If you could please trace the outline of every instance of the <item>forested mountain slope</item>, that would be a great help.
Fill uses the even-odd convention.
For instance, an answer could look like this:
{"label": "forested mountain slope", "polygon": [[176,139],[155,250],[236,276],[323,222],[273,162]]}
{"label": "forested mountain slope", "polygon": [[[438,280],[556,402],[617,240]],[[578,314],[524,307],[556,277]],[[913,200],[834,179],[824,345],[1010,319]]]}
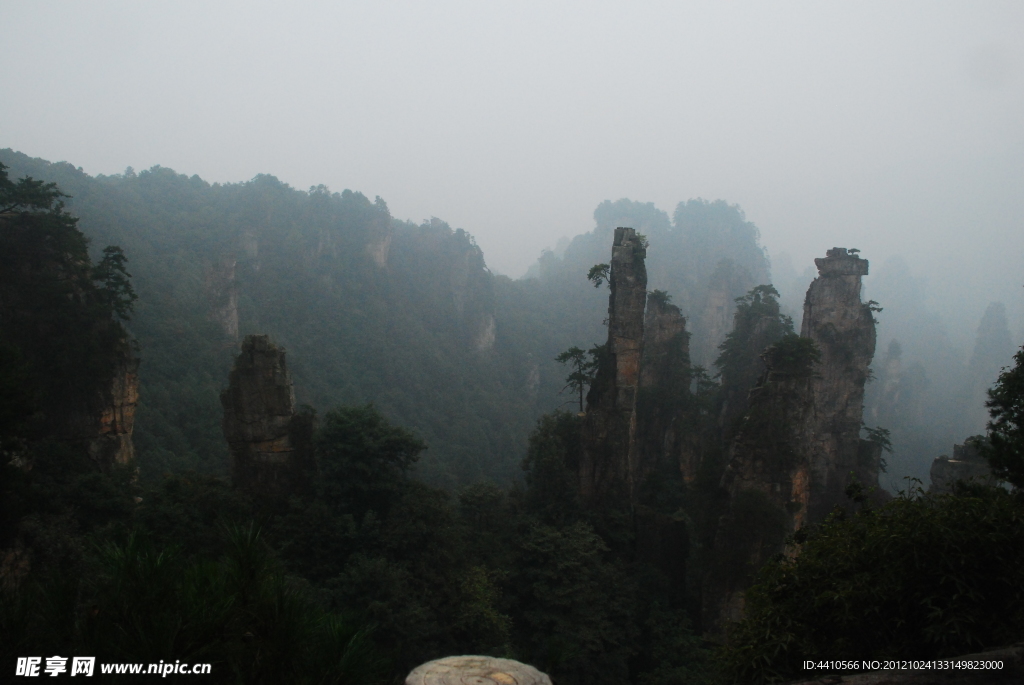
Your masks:
{"label": "forested mountain slope", "polygon": [[596,229],[575,239],[561,258],[545,253],[534,272],[540,277],[515,280],[491,274],[471,235],[435,219],[418,226],[392,219],[383,199],[372,201],[356,192],[333,193],[321,186],[304,193],[266,174],[240,184],[213,184],[163,168],[94,178],[68,163],[51,163],[5,149],[0,154],[13,179],[27,176],[59,183],[95,252],[107,243],[123,247],[138,299],[129,329],[140,345],[140,399],[134,436],[143,477],[190,469],[225,474],[227,465],[219,399],[237,343],[248,333],[264,333],[287,349],[299,401],[323,410],[341,404],[373,403],[384,415],[419,434],[429,446],[418,467],[421,478],[448,487],[484,479],[506,482],[518,477],[527,437],[538,416],[571,399],[560,393],[566,371],[553,358],[571,345],[588,348],[604,338],[606,295],[585,280],[589,267],[606,260],[611,233],[617,225],[632,225],[658,248],[651,262],[651,287],[666,290],[690,318],[695,362],[709,364],[732,321],[733,299],[769,277],[755,227],[733,206],[696,200],[679,204],[673,220],[652,205],[623,200],[603,203],[595,212]]}

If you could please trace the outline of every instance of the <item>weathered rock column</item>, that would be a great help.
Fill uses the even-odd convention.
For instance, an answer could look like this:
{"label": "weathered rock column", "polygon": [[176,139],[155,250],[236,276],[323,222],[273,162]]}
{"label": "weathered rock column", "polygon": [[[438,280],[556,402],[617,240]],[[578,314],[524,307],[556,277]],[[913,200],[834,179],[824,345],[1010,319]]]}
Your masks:
{"label": "weathered rock column", "polygon": [[721,636],[727,624],[742,619],[745,606],[745,592],[758,568],[770,557],[783,549],[785,539],[806,521],[810,492],[810,473],[809,460],[801,442],[802,430],[813,411],[810,370],[796,369],[785,363],[787,356],[774,347],[762,354],[767,370],[758,385],[749,392],[747,413],[729,448],[727,465],[720,486],[729,496],[728,508],[719,520],[715,540],[712,567],[704,579],[702,612],[706,630]]}
{"label": "weathered rock column", "polygon": [[669,303],[666,293],[655,291],[647,299],[642,360],[636,403],[636,427],[631,445],[630,463],[633,492],[635,543],[635,558],[655,566],[676,582],[685,583],[686,564],[690,543],[686,522],[682,518],[652,509],[652,489],[658,489],[659,480],[675,470],[691,465],[695,453],[692,436],[686,428],[686,413],[689,409],[691,370],[689,356],[689,335],[686,330],[686,322],[678,307]]}
{"label": "weathered rock column", "polygon": [[[871,308],[860,300],[861,278],[868,273],[868,262],[842,248],[834,248],[815,261],[820,273],[807,291],[801,337],[785,337],[761,355],[768,371],[748,396],[746,413],[729,449],[728,464],[720,485],[729,495],[729,507],[720,520],[715,540],[714,567],[705,579],[703,617],[711,631],[720,633],[727,623],[742,618],[746,590],[755,572],[770,556],[782,550],[786,537],[806,524],[821,522],[835,506],[849,504],[845,491],[853,478],[866,487],[877,486],[881,446],[861,439],[864,389],[875,347],[875,328]],[[882,500],[887,496],[877,491],[872,498]]]}
{"label": "weathered rock column", "polygon": [[610,268],[609,331],[605,354],[587,396],[587,406],[582,437],[582,454],[580,462],[580,494],[585,503],[594,504],[611,498],[616,501],[630,500],[632,487],[630,463],[630,447],[635,426],[635,408],[643,343],[647,275],[644,260],[647,252],[633,228],[619,227],[615,231]]}
{"label": "weathered rock column", "polygon": [[229,376],[229,387],[220,396],[224,408],[223,429],[231,451],[233,481],[236,487],[255,493],[281,495],[295,494],[306,486],[313,463],[311,446],[312,417],[296,413],[294,389],[285,364],[285,350],[274,345],[266,335],[248,335],[243,342],[241,351]]}
{"label": "weathered rock column", "polygon": [[678,429],[689,398],[691,371],[689,355],[689,335],[686,329],[686,321],[678,307],[669,303],[664,293],[656,291],[648,298],[644,328],[643,352],[636,403],[636,429],[634,437],[634,456],[630,459],[632,480],[639,486],[661,465],[671,462],[678,464],[680,450],[685,449],[678,443],[687,437],[679,433]]}
{"label": "weathered rock column", "polygon": [[868,261],[842,248],[833,248],[822,258],[814,259],[820,275],[810,284],[805,300],[801,336],[813,340],[822,354],[811,383],[813,412],[803,430],[809,462],[811,491],[808,515],[811,521],[821,521],[835,505],[846,502],[844,491],[850,480],[850,473],[866,487],[878,486],[879,454],[874,445],[862,445],[860,434],[863,417],[864,388],[876,345],[876,333],[872,312],[867,304],[861,302],[861,278],[868,274]]}

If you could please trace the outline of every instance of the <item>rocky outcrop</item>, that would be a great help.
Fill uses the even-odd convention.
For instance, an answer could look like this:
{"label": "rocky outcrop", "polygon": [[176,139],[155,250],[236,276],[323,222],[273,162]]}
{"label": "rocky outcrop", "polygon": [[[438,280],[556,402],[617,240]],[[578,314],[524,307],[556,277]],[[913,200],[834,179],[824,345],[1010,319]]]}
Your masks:
{"label": "rocky outcrop", "polygon": [[678,466],[680,451],[688,451],[689,445],[684,443],[690,438],[684,426],[684,413],[688,406],[690,380],[689,339],[685,321],[678,307],[669,303],[666,293],[656,291],[648,297],[645,319],[643,347],[636,403],[636,428],[633,443],[633,456],[630,460],[633,482],[640,486],[661,467]]}
{"label": "rocky outcrop", "polygon": [[[787,335],[762,355],[767,369],[760,383],[749,393],[747,412],[729,448],[728,465],[722,479],[722,489],[729,494],[729,507],[719,522],[715,543],[715,567],[705,583],[704,616],[714,632],[742,616],[744,593],[755,571],[770,556],[782,550],[786,537],[808,523],[820,522],[836,506],[850,503],[845,490],[856,481],[868,489],[877,485],[882,445],[861,439],[864,388],[875,346],[875,328],[870,306],[860,301],[861,279],[868,271],[868,262],[842,248],[834,248],[815,262],[820,272],[806,295],[801,336]],[[880,500],[885,496],[875,492],[871,496]]]}
{"label": "rocky outcrop", "polygon": [[880,452],[872,445],[862,445],[860,434],[863,421],[864,388],[875,349],[876,339],[875,324],[870,306],[861,302],[861,278],[868,274],[868,261],[842,248],[832,248],[825,258],[814,259],[820,274],[809,287],[805,301],[801,336],[813,340],[822,355],[811,384],[813,412],[803,427],[801,442],[809,461],[811,490],[808,515],[812,521],[820,521],[835,505],[846,501],[844,491],[851,477],[868,487],[877,486]]}
{"label": "rocky outcrop", "polygon": [[734,498],[742,491],[758,491],[789,514],[785,527],[790,532],[809,522],[819,522],[837,505],[846,502],[845,490],[853,478],[868,487],[877,485],[880,453],[877,446],[861,439],[864,388],[875,347],[875,326],[870,307],[860,301],[861,278],[868,273],[868,262],[842,248],[833,248],[825,258],[815,259],[820,274],[807,291],[801,337],[787,336],[762,355],[767,370],[761,382],[748,395],[746,416],[731,446],[723,485]]}
{"label": "rocky outcrop", "polygon": [[[811,461],[801,442],[802,431],[813,415],[812,371],[807,366],[787,364],[789,355],[777,346],[766,351],[763,357],[767,370],[759,385],[750,391],[748,412],[730,447],[721,486],[729,496],[728,508],[719,521],[716,535],[713,566],[706,578],[703,593],[703,613],[706,626],[714,633],[721,633],[727,624],[743,618],[745,592],[758,568],[770,557],[782,549],[786,538],[805,522],[810,502]],[[790,338],[779,344],[797,345],[799,341]]]}
{"label": "rocky outcrop", "polygon": [[636,559],[659,568],[666,576],[681,585],[685,583],[686,565],[690,544],[688,527],[683,517],[656,510],[650,506],[656,502],[666,480],[673,480],[671,472],[694,460],[688,458],[697,453],[687,419],[689,408],[691,372],[689,356],[689,336],[684,319],[678,307],[669,303],[667,293],[655,291],[647,297],[642,354],[636,404],[636,426],[631,444],[630,465],[630,482],[634,484],[633,502]]}
{"label": "rocky outcrop", "polygon": [[383,229],[381,233],[372,237],[366,245],[366,250],[378,268],[383,269],[387,267],[389,253],[393,236],[393,226],[389,223]]}
{"label": "rocky outcrop", "polygon": [[255,493],[269,495],[297,494],[306,488],[313,469],[312,440],[313,420],[311,415],[296,412],[294,389],[286,367],[285,350],[274,345],[266,335],[248,335],[243,342],[241,351],[229,376],[229,387],[220,395],[224,410],[223,429],[230,449],[233,484],[238,488]]}
{"label": "rocky outcrop", "polygon": [[108,471],[116,465],[129,465],[134,459],[133,433],[139,386],[138,371],[140,360],[135,355],[130,343],[125,340],[118,343],[112,354],[112,363],[106,375],[98,381],[92,392],[85,395],[73,395],[58,402],[48,411],[49,418],[47,432],[70,445],[82,448],[101,470]]}
{"label": "rocky outcrop", "polygon": [[137,404],[139,383],[138,372],[140,361],[132,352],[130,345],[125,343],[119,352],[110,382],[100,393],[97,410],[94,414],[95,434],[88,439],[88,450],[91,458],[105,470],[115,464],[127,465],[133,462],[135,454],[132,438]]}
{"label": "rocky outcrop", "polygon": [[959,481],[987,486],[995,485],[997,481],[991,471],[989,464],[980,451],[980,437],[966,441],[963,445],[953,445],[953,458],[943,455],[933,461],[930,471],[930,481],[929,492],[952,492]]}
{"label": "rocky outcrop", "polygon": [[632,438],[636,422],[635,410],[643,342],[647,276],[644,260],[646,255],[645,246],[633,228],[615,228],[610,269],[610,290],[608,316],[608,338],[598,370],[587,396],[587,405],[582,436],[582,454],[579,467],[580,491],[583,501],[590,504],[631,501],[634,488],[630,463]]}
{"label": "rocky outcrop", "polygon": [[737,300],[732,329],[719,349],[721,353],[714,364],[720,369],[722,404],[719,421],[724,446],[730,443],[743,418],[748,413],[750,390],[755,387],[767,371],[762,355],[771,346],[792,330],[792,319],[781,314],[777,292],[772,285],[759,285]]}

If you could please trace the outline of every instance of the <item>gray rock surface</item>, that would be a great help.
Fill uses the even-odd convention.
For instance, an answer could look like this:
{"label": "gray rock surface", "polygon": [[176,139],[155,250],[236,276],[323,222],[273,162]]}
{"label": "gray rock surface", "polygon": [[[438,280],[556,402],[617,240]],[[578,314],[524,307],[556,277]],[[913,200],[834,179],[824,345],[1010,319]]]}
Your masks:
{"label": "gray rock surface", "polygon": [[284,349],[274,345],[266,335],[248,335],[243,342],[241,351],[229,376],[229,387],[220,395],[224,410],[223,429],[231,453],[233,481],[236,487],[252,492],[283,495],[293,494],[305,486],[313,466],[311,442],[312,428],[311,417],[296,413],[294,389],[287,370]]}
{"label": "gray rock surface", "polygon": [[588,393],[582,441],[583,448],[580,466],[580,492],[584,501],[591,504],[607,502],[609,498],[619,501],[631,499],[633,486],[629,461],[631,444],[635,425],[635,408],[643,344],[647,278],[645,263],[646,251],[633,228],[618,227],[615,231],[611,262],[607,352],[608,358],[601,366]]}
{"label": "gray rock surface", "polygon": [[425,663],[412,671],[405,680],[406,685],[489,685],[551,685],[551,680],[547,675],[530,666],[513,660],[482,656],[453,656]]}

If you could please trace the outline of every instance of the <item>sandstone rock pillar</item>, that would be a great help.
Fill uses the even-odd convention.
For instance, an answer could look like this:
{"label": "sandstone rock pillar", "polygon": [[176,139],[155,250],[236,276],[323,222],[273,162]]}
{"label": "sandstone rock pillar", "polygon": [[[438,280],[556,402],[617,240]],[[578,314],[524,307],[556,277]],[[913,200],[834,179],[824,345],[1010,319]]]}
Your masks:
{"label": "sandstone rock pillar", "polygon": [[236,487],[255,493],[274,495],[289,495],[301,491],[307,484],[313,464],[311,444],[312,430],[312,416],[296,413],[294,389],[286,367],[285,350],[273,344],[267,335],[248,335],[243,342],[241,351],[229,376],[229,387],[220,395],[224,410],[223,429],[230,448],[232,479]]}
{"label": "sandstone rock pillar", "polygon": [[610,289],[607,345],[596,376],[587,396],[587,407],[582,439],[583,450],[580,465],[580,493],[585,503],[594,504],[609,497],[616,501],[629,500],[633,486],[630,465],[630,448],[636,420],[635,408],[643,343],[647,277],[645,263],[646,249],[640,238],[632,228],[618,227],[615,232],[610,269]]}
{"label": "sandstone rock pillar", "polygon": [[[866,488],[877,486],[881,446],[861,439],[864,388],[875,347],[875,327],[870,305],[860,302],[861,278],[868,273],[868,262],[843,248],[834,248],[815,261],[820,274],[807,290],[801,336],[788,335],[762,354],[767,371],[747,399],[747,411],[729,448],[728,463],[720,485],[729,495],[729,506],[718,522],[713,565],[704,582],[704,617],[711,632],[721,632],[727,623],[743,617],[745,590],[762,563],[783,549],[786,537],[806,524],[821,522],[834,507],[850,504],[844,491],[854,478]],[[885,499],[885,495],[875,492],[873,499]]]}
{"label": "sandstone rock pillar", "polygon": [[845,249],[837,247],[827,251],[826,257],[814,259],[820,275],[810,285],[805,300],[801,336],[813,340],[820,351],[821,359],[811,383],[813,413],[804,429],[810,471],[811,487],[808,516],[813,521],[821,521],[835,505],[846,502],[844,491],[850,480],[850,473],[866,487],[878,486],[878,453],[869,446],[862,446],[860,436],[863,417],[864,388],[876,345],[876,334],[872,311],[868,305],[861,302],[861,278],[868,274],[868,261]]}

